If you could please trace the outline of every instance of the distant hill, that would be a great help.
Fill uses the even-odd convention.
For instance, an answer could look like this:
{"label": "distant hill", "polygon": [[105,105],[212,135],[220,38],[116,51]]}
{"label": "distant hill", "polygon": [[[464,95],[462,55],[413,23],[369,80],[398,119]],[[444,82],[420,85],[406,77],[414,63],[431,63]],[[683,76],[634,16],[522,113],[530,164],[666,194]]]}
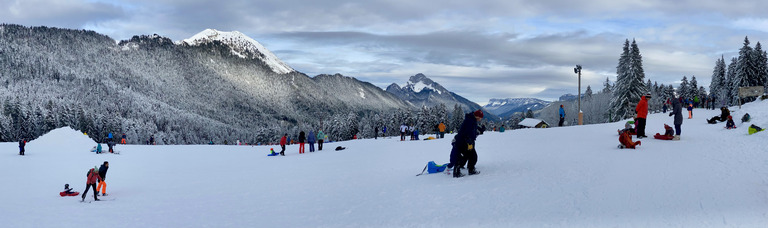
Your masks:
{"label": "distant hill", "polygon": [[552,102],[545,101],[535,98],[507,98],[505,99],[490,99],[488,104],[484,106],[486,110],[502,118],[506,118],[511,116],[515,113],[520,112],[525,112],[529,109],[535,111],[540,110],[544,108]]}

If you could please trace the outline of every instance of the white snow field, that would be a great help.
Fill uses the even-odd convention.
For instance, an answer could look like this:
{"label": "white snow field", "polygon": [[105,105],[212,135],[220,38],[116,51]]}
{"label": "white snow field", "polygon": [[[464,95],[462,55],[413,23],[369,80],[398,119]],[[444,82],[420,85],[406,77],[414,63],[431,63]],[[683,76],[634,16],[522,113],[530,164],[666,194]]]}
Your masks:
{"label": "white snow field", "polygon": [[[326,144],[322,152],[297,154],[298,145],[289,146],[285,157],[267,157],[270,146],[241,146],[207,145],[172,146],[117,145],[120,155],[88,153],[95,143],[80,133],[69,128],[58,129],[27,144],[26,156],[18,156],[17,143],[0,143],[0,181],[3,193],[0,202],[0,227],[768,227],[768,131],[747,135],[747,125],[738,120],[746,111],[754,117],[751,123],[768,128],[768,101],[758,101],[731,109],[739,129],[726,130],[723,123],[709,126],[704,119],[720,114],[718,110],[695,109],[693,119],[685,119],[680,142],[644,139],[638,149],[618,149],[617,129],[622,128],[623,122],[585,126],[491,132],[479,136],[477,143],[479,175],[454,178],[441,174],[416,176],[429,160],[445,164],[449,158],[451,134],[439,140],[401,142],[395,137],[387,139],[366,139]],[[66,182],[80,192],[84,190],[87,170],[109,160],[107,197],[110,201],[80,203],[80,197],[59,197]],[[648,119],[648,136],[663,131],[663,123],[672,124],[673,118],[663,114],[651,114]],[[339,145],[348,148],[342,151],[333,151]]]}

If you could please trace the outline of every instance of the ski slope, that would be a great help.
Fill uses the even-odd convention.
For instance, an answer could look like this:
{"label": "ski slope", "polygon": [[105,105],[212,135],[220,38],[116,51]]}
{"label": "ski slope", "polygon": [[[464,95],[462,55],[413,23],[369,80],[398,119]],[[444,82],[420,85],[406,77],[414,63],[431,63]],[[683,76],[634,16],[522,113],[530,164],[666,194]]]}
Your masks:
{"label": "ski slope", "polygon": [[[720,114],[718,110],[695,109],[693,119],[684,119],[681,141],[644,140],[639,149],[619,149],[616,130],[623,127],[623,122],[586,126],[489,132],[479,137],[477,143],[480,175],[454,178],[441,174],[416,176],[428,161],[448,162],[451,135],[439,140],[399,142],[398,138],[358,140],[326,144],[323,151],[298,155],[298,145],[288,146],[285,157],[267,157],[270,146],[241,146],[207,145],[173,146],[117,145],[120,155],[91,153],[87,151],[96,144],[81,133],[68,128],[59,129],[28,143],[25,156],[18,156],[17,143],[0,143],[0,183],[4,184],[0,210],[0,227],[379,227],[766,227],[768,223],[768,131],[747,136],[748,123],[735,130],[724,130],[725,123],[710,126],[704,119]],[[60,197],[58,193],[66,182],[82,193],[84,189],[87,169],[106,161],[110,163],[107,192],[114,201],[79,203],[80,197]],[[748,111],[757,126],[768,127],[768,100],[731,108],[735,120]],[[663,124],[674,120],[666,114],[650,114],[648,120],[647,135],[663,132]],[[333,151],[339,145],[348,148],[342,151]]]}

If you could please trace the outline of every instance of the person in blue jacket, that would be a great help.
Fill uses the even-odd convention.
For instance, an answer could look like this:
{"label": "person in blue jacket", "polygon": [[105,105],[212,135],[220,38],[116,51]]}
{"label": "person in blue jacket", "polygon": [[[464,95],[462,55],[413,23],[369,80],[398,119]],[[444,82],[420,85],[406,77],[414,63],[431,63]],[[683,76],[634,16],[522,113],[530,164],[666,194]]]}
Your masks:
{"label": "person in blue jacket", "polygon": [[474,148],[476,139],[478,134],[478,128],[477,124],[483,117],[483,113],[480,109],[476,111],[471,113],[467,113],[458,133],[455,136],[453,141],[449,167],[453,167],[454,171],[452,176],[457,178],[464,176],[460,171],[460,167],[466,162],[469,175],[480,174],[475,168],[477,161],[477,154]]}
{"label": "person in blue jacket", "polygon": [[559,112],[559,117],[560,117],[558,126],[563,126],[564,123],[565,113],[563,106],[564,105],[560,105]]}
{"label": "person in blue jacket", "polygon": [[313,131],[310,131],[308,135],[307,139],[309,146],[309,152],[313,152],[315,151],[314,146],[315,140],[316,142],[316,137]]}

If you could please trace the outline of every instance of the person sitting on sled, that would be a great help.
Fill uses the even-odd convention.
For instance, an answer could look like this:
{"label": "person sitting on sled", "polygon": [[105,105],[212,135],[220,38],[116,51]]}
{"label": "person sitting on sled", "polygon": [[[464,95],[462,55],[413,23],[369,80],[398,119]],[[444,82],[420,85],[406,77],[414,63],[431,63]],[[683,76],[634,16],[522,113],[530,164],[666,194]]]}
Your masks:
{"label": "person sitting on sled", "polygon": [[665,133],[662,135],[658,133],[657,132],[654,138],[659,139],[666,140],[670,140],[674,138],[674,129],[670,126],[666,124],[664,124]]}
{"label": "person sitting on sled", "polygon": [[724,128],[729,129],[735,129],[736,127],[731,115],[727,117],[728,119],[726,123],[726,127]]}
{"label": "person sitting on sled", "polygon": [[69,187],[69,184],[65,184],[64,188],[65,188],[63,192],[66,194],[71,194],[74,192],[72,191],[73,189]]}

